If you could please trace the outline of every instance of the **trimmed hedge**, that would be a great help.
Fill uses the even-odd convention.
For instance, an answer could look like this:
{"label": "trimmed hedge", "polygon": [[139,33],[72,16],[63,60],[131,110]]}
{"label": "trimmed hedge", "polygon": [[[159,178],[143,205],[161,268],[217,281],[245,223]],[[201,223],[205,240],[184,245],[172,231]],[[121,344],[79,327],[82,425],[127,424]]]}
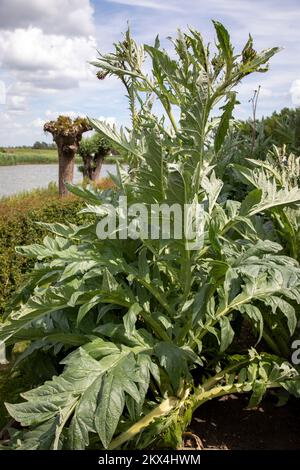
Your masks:
{"label": "trimmed hedge", "polygon": [[0,316],[3,314],[5,307],[10,296],[21,283],[25,273],[32,268],[34,261],[30,260],[15,253],[15,246],[35,243],[39,243],[46,234],[45,230],[35,223],[36,221],[45,222],[59,222],[63,223],[68,222],[79,224],[83,223],[83,215],[78,213],[83,206],[82,201],[73,197],[61,200],[56,197],[48,197],[37,195],[30,199],[30,204],[26,198],[10,203],[2,203],[0,214]]}

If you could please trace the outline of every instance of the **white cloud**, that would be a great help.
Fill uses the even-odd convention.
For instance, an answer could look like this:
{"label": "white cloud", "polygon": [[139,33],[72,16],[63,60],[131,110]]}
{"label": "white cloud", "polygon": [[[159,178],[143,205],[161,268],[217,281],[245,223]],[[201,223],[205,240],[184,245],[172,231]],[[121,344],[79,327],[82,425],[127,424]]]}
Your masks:
{"label": "white cloud", "polygon": [[0,111],[1,128],[1,132],[5,133],[10,132],[13,130],[23,129],[22,128],[22,124],[19,122],[15,120],[14,116],[9,113],[5,112],[1,113]]}
{"label": "white cloud", "polygon": [[0,80],[0,105],[2,105],[6,104],[6,86],[4,81]]}
{"label": "white cloud", "polygon": [[25,96],[15,95],[8,95],[7,102],[8,109],[14,111],[22,111],[26,110],[28,105],[27,100]]}
{"label": "white cloud", "polygon": [[9,123],[11,122],[11,118],[9,114],[10,113],[2,112],[1,111],[0,116],[2,125],[4,125],[9,122]]}
{"label": "white cloud", "polygon": [[[35,119],[31,122],[34,127],[42,127],[45,123],[46,121],[53,120],[57,119],[59,115],[68,116],[72,119],[74,119],[78,117],[87,117],[84,113],[71,110],[66,111],[62,110],[60,111],[46,110],[44,118],[39,117]],[[112,126],[112,125],[116,124],[116,118],[112,116],[100,116],[99,115],[98,120],[103,121]]]}
{"label": "white cloud", "polygon": [[112,127],[112,126],[116,125],[116,118],[114,117],[108,116],[110,117],[100,116],[98,118],[99,121],[103,121],[107,124]]}
{"label": "white cloud", "polygon": [[38,118],[34,119],[31,123],[31,125],[35,128],[39,129],[43,129],[43,127],[46,121],[40,118]]}
{"label": "white cloud", "polygon": [[60,35],[46,34],[39,28],[31,28],[27,29],[17,29],[13,31],[3,31],[0,35],[0,64],[7,70],[13,72],[17,80],[29,83],[34,87],[40,89],[60,89],[75,88],[78,84],[80,80],[86,80],[92,77],[91,67],[87,63],[88,60],[93,58],[95,54],[96,44],[95,39],[91,36],[87,38],[83,37],[68,38]]}
{"label": "white cloud", "polygon": [[290,91],[292,102],[295,106],[299,106],[300,104],[300,79],[296,79],[298,80],[294,80],[291,86]]}
{"label": "white cloud", "polygon": [[94,33],[93,12],[94,10],[90,0],[52,0],[48,1],[42,0],[1,0],[0,7],[0,28],[5,29],[26,28],[30,25],[39,27],[45,32],[53,34],[62,34],[66,36],[87,35]]}
{"label": "white cloud", "polygon": [[116,3],[130,6],[135,7],[140,7],[153,9],[160,10],[168,10],[180,12],[184,11],[177,3],[177,2],[168,1],[164,3],[160,0],[107,0],[112,3]]}
{"label": "white cloud", "polygon": [[[125,93],[120,81],[110,76],[100,83],[95,77],[95,69],[86,64],[96,56],[96,48],[103,52],[113,50],[113,43],[121,39],[128,19],[134,38],[141,43],[152,43],[158,32],[164,47],[171,47],[165,37],[176,34],[176,28],[190,25],[201,31],[205,40],[214,45],[214,31],[210,19],[214,18],[222,22],[229,29],[236,52],[241,51],[250,31],[254,38],[254,46],[256,50],[275,45],[284,46],[284,51],[272,58],[268,74],[256,74],[245,79],[239,88],[240,105],[237,114],[246,118],[251,112],[251,105],[248,101],[257,85],[262,85],[257,113],[266,115],[285,106],[300,105],[300,90],[299,68],[296,60],[300,53],[299,29],[300,11],[297,0],[243,0],[212,0],[208,2],[198,0],[83,0],[0,0],[0,79],[7,83],[6,104],[0,102],[0,110],[8,114],[4,120],[1,114],[0,145],[7,143],[31,143],[42,138],[44,121],[57,118],[58,114],[67,114],[73,117],[83,113],[93,117],[117,116],[119,123],[129,123]],[[93,16],[93,6],[97,14]]]}
{"label": "white cloud", "polygon": [[69,110],[68,111],[62,110],[52,111],[54,110],[46,110],[45,114],[46,120],[54,120],[58,118],[58,116],[62,115],[64,116],[68,116],[72,119],[74,119],[77,117],[86,117],[85,114],[79,111]]}
{"label": "white cloud", "polygon": [[41,130],[46,122],[51,120],[55,120],[61,115],[65,116],[69,116],[71,119],[75,119],[77,117],[87,117],[81,112],[77,112],[72,110],[66,111],[62,110],[60,111],[46,110],[43,118],[41,117],[35,118],[31,123],[32,126]]}

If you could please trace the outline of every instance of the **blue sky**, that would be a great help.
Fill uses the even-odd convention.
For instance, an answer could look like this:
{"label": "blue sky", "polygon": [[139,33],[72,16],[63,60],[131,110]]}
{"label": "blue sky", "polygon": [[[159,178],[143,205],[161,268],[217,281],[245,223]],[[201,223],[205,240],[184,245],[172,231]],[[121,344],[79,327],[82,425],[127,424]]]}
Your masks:
{"label": "blue sky", "polygon": [[0,145],[29,145],[38,140],[51,140],[42,133],[43,122],[63,113],[75,116],[79,114],[105,119],[121,124],[128,122],[127,104],[121,84],[114,79],[99,81],[95,78],[95,70],[87,63],[96,57],[96,49],[103,51],[111,50],[112,43],[120,39],[128,20],[135,38],[139,42],[152,43],[158,32],[162,40],[175,33],[178,27],[184,29],[189,25],[199,29],[207,41],[213,42],[213,31],[211,19],[216,19],[224,23],[231,33],[233,43],[237,51],[243,46],[250,32],[254,38],[256,50],[279,45],[284,48],[271,62],[270,71],[266,74],[260,74],[247,78],[239,88],[240,105],[236,111],[238,117],[247,118],[251,113],[249,101],[256,87],[262,85],[259,106],[259,115],[267,115],[285,106],[294,107],[300,105],[300,0],[180,0],[47,0],[0,0]]}

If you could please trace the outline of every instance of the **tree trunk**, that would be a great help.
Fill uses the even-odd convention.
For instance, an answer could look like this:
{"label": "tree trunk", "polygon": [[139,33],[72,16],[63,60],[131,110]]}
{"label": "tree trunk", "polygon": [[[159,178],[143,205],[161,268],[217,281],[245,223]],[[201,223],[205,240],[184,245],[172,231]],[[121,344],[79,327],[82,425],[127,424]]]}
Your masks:
{"label": "tree trunk", "polygon": [[94,182],[98,180],[100,175],[101,170],[104,159],[104,155],[102,154],[96,154],[94,158],[93,167],[91,170],[90,175],[90,180]]}
{"label": "tree trunk", "polygon": [[93,182],[97,181],[99,178],[102,166],[105,156],[105,154],[99,153],[100,154],[95,154],[95,156],[94,157],[90,155],[86,156],[83,157],[83,177],[88,179]]}
{"label": "tree trunk", "polygon": [[59,168],[59,197],[63,197],[67,196],[69,192],[66,186],[65,187],[65,182],[68,182],[72,183],[73,181],[76,150],[75,146],[67,146],[61,145],[58,146]]}
{"label": "tree trunk", "polygon": [[82,166],[83,177],[85,180],[89,179],[90,181],[90,175],[92,166],[93,158],[91,155],[86,155],[82,157],[83,159],[83,168]]}

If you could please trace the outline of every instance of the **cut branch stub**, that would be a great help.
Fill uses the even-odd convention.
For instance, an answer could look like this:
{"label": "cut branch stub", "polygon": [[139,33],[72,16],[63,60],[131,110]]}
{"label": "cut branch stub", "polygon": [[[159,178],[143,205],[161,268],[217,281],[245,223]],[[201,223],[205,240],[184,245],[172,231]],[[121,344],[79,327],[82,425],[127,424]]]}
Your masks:
{"label": "cut branch stub", "polygon": [[75,156],[82,138],[82,134],[92,129],[87,119],[79,117],[73,120],[67,116],[59,116],[57,120],[45,123],[44,127],[44,131],[52,134],[53,140],[57,143],[59,162],[59,195],[62,197],[67,196],[68,192],[64,182],[73,182]]}

